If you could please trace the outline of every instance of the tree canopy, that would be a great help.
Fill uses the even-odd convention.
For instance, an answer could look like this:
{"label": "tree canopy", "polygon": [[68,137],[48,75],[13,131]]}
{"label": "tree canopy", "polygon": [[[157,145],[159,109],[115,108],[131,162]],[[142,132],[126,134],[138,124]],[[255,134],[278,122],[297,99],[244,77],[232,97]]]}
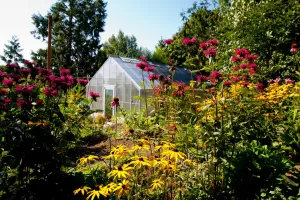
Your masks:
{"label": "tree canopy", "polygon": [[[295,68],[290,66],[298,66],[290,50],[293,43],[299,45],[300,39],[299,31],[300,21],[299,12],[300,3],[296,0],[275,0],[271,1],[267,0],[252,1],[244,0],[219,0],[214,6],[207,3],[207,1],[200,1],[200,3],[195,3],[186,13],[182,15],[184,23],[180,30],[174,34],[172,43],[168,44],[168,48],[162,48],[168,57],[174,60],[175,65],[195,69],[202,69],[206,63],[199,56],[200,51],[196,46],[210,38],[215,38],[221,42],[218,51],[223,51],[222,58],[218,54],[219,57],[217,65],[221,67],[229,64],[232,53],[234,49],[243,47],[255,52],[259,52],[259,64],[262,70],[262,76],[270,78],[278,76],[290,76],[295,73]],[[183,38],[197,38],[195,48],[188,47],[183,44]]]}
{"label": "tree canopy", "polygon": [[[53,59],[52,69],[64,68],[68,68],[75,72],[79,76],[93,75],[101,65],[101,62],[103,54],[99,50],[101,49],[100,38],[100,33],[104,31],[105,20],[107,15],[106,12],[106,3],[102,0],[60,0],[52,6],[49,12],[53,17],[53,31],[52,33]],[[34,14],[32,17],[33,23],[36,28],[32,33],[35,38],[44,40],[45,42],[48,35],[48,31],[47,27],[48,21],[48,15],[44,16],[40,14]],[[45,60],[45,50],[40,50],[32,54],[36,62],[44,62],[41,60]]]}
{"label": "tree canopy", "polygon": [[119,32],[117,36],[113,34],[108,40],[108,41],[103,44],[103,51],[108,55],[106,56],[112,55],[117,56],[121,56],[133,58],[138,58],[142,55],[147,56],[148,60],[151,60],[152,54],[152,52],[148,49],[144,47],[139,47],[137,41],[136,37],[134,35],[130,36],[124,34],[123,30],[119,30]]}
{"label": "tree canopy", "polygon": [[21,53],[23,49],[21,49],[20,43],[18,38],[16,36],[12,36],[12,38],[9,42],[8,40],[8,44],[5,44],[4,55],[0,57],[3,62],[10,62],[8,61],[17,62],[21,62],[23,59],[23,55]]}

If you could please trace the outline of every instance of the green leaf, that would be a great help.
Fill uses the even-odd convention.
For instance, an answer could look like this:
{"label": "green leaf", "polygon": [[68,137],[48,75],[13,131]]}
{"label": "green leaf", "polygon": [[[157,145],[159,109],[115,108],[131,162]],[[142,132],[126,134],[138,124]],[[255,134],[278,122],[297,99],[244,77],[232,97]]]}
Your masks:
{"label": "green leaf", "polygon": [[141,84],[140,85],[143,87],[145,86],[145,82],[143,81],[139,83]]}
{"label": "green leaf", "polygon": [[293,181],[286,176],[285,175],[281,175],[282,178],[290,184],[294,186],[298,186],[300,184],[293,182],[295,181]]}
{"label": "green leaf", "polygon": [[295,120],[299,109],[295,109],[294,112],[293,116],[293,120]]}
{"label": "green leaf", "polygon": [[141,100],[141,97],[139,96],[133,96],[134,99]]}

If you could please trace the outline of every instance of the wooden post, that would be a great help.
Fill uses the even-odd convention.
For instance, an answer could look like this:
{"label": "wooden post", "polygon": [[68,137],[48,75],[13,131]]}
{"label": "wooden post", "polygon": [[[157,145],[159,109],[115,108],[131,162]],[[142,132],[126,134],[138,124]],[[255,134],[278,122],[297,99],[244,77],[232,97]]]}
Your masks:
{"label": "wooden post", "polygon": [[51,49],[52,33],[52,17],[50,14],[48,17],[48,44],[47,59],[47,69],[50,69],[51,65],[51,53],[52,55]]}

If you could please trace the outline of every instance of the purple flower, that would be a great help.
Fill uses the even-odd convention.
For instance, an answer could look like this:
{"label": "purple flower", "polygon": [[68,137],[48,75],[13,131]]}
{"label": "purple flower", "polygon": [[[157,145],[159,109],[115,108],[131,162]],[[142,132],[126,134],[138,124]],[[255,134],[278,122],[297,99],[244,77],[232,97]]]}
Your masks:
{"label": "purple flower", "polygon": [[263,92],[263,84],[262,83],[258,83],[256,86],[256,87],[259,92]]}
{"label": "purple flower", "polygon": [[24,59],[23,63],[26,65],[35,65],[36,63],[35,62],[31,62],[27,60]]}
{"label": "purple flower", "polygon": [[158,74],[153,74],[155,73],[148,75],[148,79],[151,81],[158,80],[158,79],[160,75]]}
{"label": "purple flower", "polygon": [[219,41],[216,39],[210,39],[206,41],[206,43],[212,45],[210,46],[215,46],[215,47],[219,45]]}
{"label": "purple flower", "polygon": [[280,79],[279,77],[275,79],[274,82],[275,83],[279,83],[281,81],[281,77]]}
{"label": "purple flower", "polygon": [[164,43],[167,44],[167,45],[172,43],[173,41],[173,39],[168,39],[164,40]]}
{"label": "purple flower", "polygon": [[113,106],[117,107],[120,106],[119,101],[119,99],[116,95],[113,99],[113,102],[111,103],[111,107],[115,107]]}
{"label": "purple flower", "polygon": [[188,39],[189,38],[184,38],[182,41],[183,45],[187,46],[188,45],[192,45],[198,40],[196,38]]}
{"label": "purple flower", "polygon": [[6,65],[8,68],[15,69],[19,67],[20,66],[16,63],[9,63]]}
{"label": "purple flower", "polygon": [[6,79],[5,78],[2,82],[3,85],[7,87],[12,87],[13,83],[14,83],[14,79],[10,78]]}
{"label": "purple flower", "polygon": [[251,53],[250,52],[248,49],[244,48],[239,48],[235,49],[235,52],[234,52],[236,56],[238,56],[243,58],[247,57],[245,56]]}
{"label": "purple flower", "polygon": [[209,77],[209,80],[213,83],[215,83],[219,81],[220,80],[222,80],[222,74],[218,71],[215,71],[211,72],[211,73]]}
{"label": "purple flower", "polygon": [[149,66],[145,68],[144,71],[149,72],[154,72],[154,67],[153,66]]}
{"label": "purple flower", "polygon": [[4,89],[0,89],[0,96],[5,95],[7,92],[8,91]]}
{"label": "purple flower", "polygon": [[203,81],[207,81],[208,79],[208,77],[203,75],[199,75],[198,77],[197,75],[197,82],[201,83]]}
{"label": "purple flower", "polygon": [[0,70],[0,78],[2,78],[6,77],[7,73]]}
{"label": "purple flower", "polygon": [[214,48],[210,48],[208,49],[204,52],[204,54],[205,56],[210,57],[215,57],[217,53],[217,52]]}
{"label": "purple flower", "polygon": [[248,64],[241,64],[240,67],[240,69],[245,69],[249,67]]}
{"label": "purple flower", "polygon": [[293,53],[297,52],[299,50],[296,48],[291,48],[290,52]]}
{"label": "purple flower", "polygon": [[77,81],[78,84],[84,85],[88,83],[88,80],[86,79],[82,79],[78,78]]}
{"label": "purple flower", "polygon": [[294,82],[292,79],[288,78],[286,78],[285,81],[285,83],[289,84],[293,84]]}
{"label": "purple flower", "polygon": [[143,70],[148,67],[149,67],[149,64],[145,62],[140,62],[136,64],[136,67],[142,70]]}
{"label": "purple flower", "polygon": [[141,54],[140,59],[145,62],[147,59],[147,57],[142,55]]}
{"label": "purple flower", "polygon": [[233,61],[231,62],[239,62],[243,60],[243,58],[237,56],[233,56],[231,60]]}
{"label": "purple flower", "polygon": [[247,54],[245,58],[247,59],[249,63],[251,63],[255,62],[255,61],[258,57],[258,56],[256,53],[255,55]]}
{"label": "purple flower", "polygon": [[7,105],[8,104],[12,102],[12,99],[8,98],[5,98],[4,101]]}
{"label": "purple flower", "polygon": [[26,101],[23,99],[18,99],[16,102],[17,106],[21,108],[23,108],[27,105],[30,105],[31,103],[31,101],[27,100]]}
{"label": "purple flower", "polygon": [[44,89],[43,93],[48,97],[53,97],[58,95],[58,90],[55,89],[51,87],[47,87],[49,88]]}
{"label": "purple flower", "polygon": [[22,69],[21,68],[20,73],[23,74],[24,77],[26,77],[31,73],[31,69],[29,68],[25,68],[27,69]]}
{"label": "purple flower", "polygon": [[238,66],[237,66],[233,67],[234,72],[235,71],[237,71],[241,68]]}
{"label": "purple flower", "polygon": [[208,48],[208,44],[205,42],[203,42],[199,44],[199,46],[201,49],[206,50]]}
{"label": "purple flower", "polygon": [[98,93],[90,92],[90,98],[91,96],[93,100],[96,101],[99,96],[100,98],[100,94]]}
{"label": "purple flower", "polygon": [[229,87],[232,83],[229,81],[224,81],[223,85],[226,87]]}
{"label": "purple flower", "polygon": [[61,69],[60,72],[61,77],[62,76],[66,76],[71,74],[71,73],[70,69]]}
{"label": "purple flower", "polygon": [[16,92],[21,94],[24,95],[28,95],[32,92],[34,87],[30,85],[25,86],[19,85],[17,85],[15,89]]}

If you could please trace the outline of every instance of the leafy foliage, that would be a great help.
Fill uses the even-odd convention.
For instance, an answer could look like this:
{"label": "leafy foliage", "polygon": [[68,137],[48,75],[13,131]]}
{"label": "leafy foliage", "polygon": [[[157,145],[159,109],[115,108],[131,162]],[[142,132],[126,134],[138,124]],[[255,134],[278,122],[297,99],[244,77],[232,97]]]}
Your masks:
{"label": "leafy foliage", "polygon": [[[104,31],[103,27],[104,27],[106,15],[106,3],[101,0],[60,0],[52,6],[49,12],[53,17],[53,38],[52,42],[53,50],[53,68],[59,69],[61,67],[70,69],[80,77],[85,77],[88,75],[93,75],[103,63],[103,54],[99,51],[101,47],[100,42],[100,33]],[[45,41],[48,35],[47,25],[48,27],[48,16],[41,16],[39,13],[32,16],[33,23],[36,28],[32,33],[35,38]],[[45,50],[40,50],[32,55],[36,58],[38,63],[45,61]]]}
{"label": "leafy foliage", "polygon": [[[91,100],[86,98],[83,94],[84,87],[79,82],[76,84],[68,69],[61,70],[61,76],[56,76],[52,75],[52,71],[38,67],[33,62],[25,61],[26,68],[15,68],[16,65],[8,63],[4,71],[0,71],[0,124],[0,135],[1,139],[0,144],[1,149],[0,162],[1,198],[6,199],[48,199],[73,198],[68,194],[72,188],[70,182],[76,185],[76,182],[71,174],[64,171],[63,167],[69,166],[73,163],[69,157],[73,149],[77,143],[77,138],[84,126],[83,119],[90,114],[89,107]],[[45,193],[50,190],[53,191],[45,197]]]}

